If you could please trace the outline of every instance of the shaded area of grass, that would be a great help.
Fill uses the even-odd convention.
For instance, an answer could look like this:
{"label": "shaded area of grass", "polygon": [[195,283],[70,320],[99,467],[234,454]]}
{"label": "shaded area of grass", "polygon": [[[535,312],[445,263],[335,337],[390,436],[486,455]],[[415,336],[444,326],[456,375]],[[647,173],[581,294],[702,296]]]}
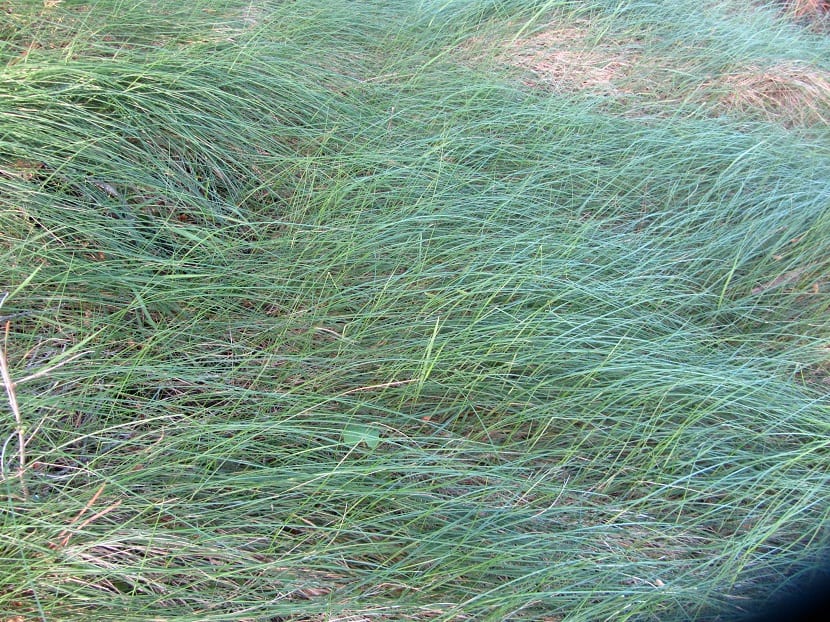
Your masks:
{"label": "shaded area of grass", "polygon": [[[682,113],[633,116],[581,94],[532,90],[456,56],[459,44],[496,27],[531,30],[556,19],[606,19],[612,3],[475,2],[445,3],[276,2],[272,3],[67,3],[45,9],[10,3],[17,36],[4,50],[0,128],[0,225],[6,282],[4,347],[20,422],[9,414],[3,460],[0,615],[47,619],[328,620],[674,619],[741,604],[814,563],[826,544],[828,404],[820,381],[826,361],[830,170],[825,127],[809,124],[795,131],[734,109],[728,119]],[[784,43],[745,26],[747,58],[778,54]],[[643,4],[615,15],[642,32],[653,28]],[[701,63],[717,62],[717,41],[699,41]],[[22,476],[17,431],[26,442]]]}

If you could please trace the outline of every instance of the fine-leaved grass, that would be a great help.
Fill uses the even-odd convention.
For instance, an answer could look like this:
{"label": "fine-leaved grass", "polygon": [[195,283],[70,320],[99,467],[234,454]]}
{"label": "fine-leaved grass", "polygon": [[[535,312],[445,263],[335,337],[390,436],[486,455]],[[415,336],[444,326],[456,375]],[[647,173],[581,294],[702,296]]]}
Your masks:
{"label": "fine-leaved grass", "polygon": [[[828,42],[773,8],[735,2],[677,3],[486,0],[137,2],[10,2],[0,17],[0,232],[3,389],[8,400],[1,457],[0,620],[676,620],[736,615],[821,563],[826,553],[830,454],[827,339],[830,256],[830,151],[824,102],[801,117],[763,98],[730,99],[727,77],[754,65],[830,68],[814,50]],[[535,36],[579,27],[568,53],[598,54],[637,42],[636,58],[609,91],[572,77],[530,80],[509,57]]]}

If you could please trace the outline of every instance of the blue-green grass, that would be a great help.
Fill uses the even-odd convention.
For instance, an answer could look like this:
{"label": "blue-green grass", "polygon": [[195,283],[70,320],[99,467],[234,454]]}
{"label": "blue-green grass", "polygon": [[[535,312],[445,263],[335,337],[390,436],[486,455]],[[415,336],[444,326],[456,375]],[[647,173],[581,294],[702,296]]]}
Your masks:
{"label": "blue-green grass", "polygon": [[688,98],[652,97],[637,115],[631,103],[585,93],[527,89],[509,66],[459,52],[471,37],[514,37],[578,19],[614,36],[628,31],[686,42],[683,54],[694,67],[723,66],[727,39],[743,62],[806,55],[816,35],[768,9],[738,3],[530,2],[467,0],[437,2],[66,2],[50,8],[35,2],[9,2],[0,89],[0,220],[2,263],[2,354],[6,370],[0,549],[1,620],[682,620],[736,614],[821,561],[827,541],[828,485],[827,315],[830,259],[830,143],[822,123],[791,123]]}

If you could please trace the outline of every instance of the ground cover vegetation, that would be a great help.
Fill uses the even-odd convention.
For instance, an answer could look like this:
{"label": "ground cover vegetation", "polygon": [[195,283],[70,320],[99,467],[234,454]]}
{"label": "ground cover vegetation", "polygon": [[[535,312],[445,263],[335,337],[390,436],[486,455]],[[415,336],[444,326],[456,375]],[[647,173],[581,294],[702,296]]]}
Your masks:
{"label": "ground cover vegetation", "polygon": [[830,454],[827,350],[830,249],[830,47],[823,23],[781,3],[491,0],[29,1],[0,2],[0,220],[3,412],[0,554],[0,620],[341,620],[730,620],[818,567],[826,550]]}

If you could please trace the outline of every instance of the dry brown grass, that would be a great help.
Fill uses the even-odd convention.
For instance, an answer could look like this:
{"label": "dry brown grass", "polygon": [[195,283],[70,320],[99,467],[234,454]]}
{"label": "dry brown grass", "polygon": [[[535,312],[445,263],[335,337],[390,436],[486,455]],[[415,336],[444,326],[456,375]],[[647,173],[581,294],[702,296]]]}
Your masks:
{"label": "dry brown grass", "polygon": [[748,66],[678,84],[677,75],[694,75],[695,67],[684,67],[666,58],[647,58],[642,51],[642,43],[635,40],[613,39],[596,39],[588,24],[571,24],[566,26],[556,25],[528,37],[498,42],[472,38],[462,49],[468,61],[494,60],[498,66],[516,72],[519,80],[527,87],[562,93],[582,92],[623,100],[635,95],[640,104],[675,107],[679,102],[694,102],[708,108],[714,116],[729,112],[778,122],[785,126],[830,122],[830,73],[805,63],[779,62],[764,66]]}
{"label": "dry brown grass", "polygon": [[524,82],[528,85],[559,91],[576,91],[589,90],[613,93],[619,90],[619,85],[630,73],[635,56],[618,45],[607,45],[589,46],[588,31],[575,27],[545,30],[528,38],[515,41],[498,55],[500,61],[527,70],[530,75]]}
{"label": "dry brown grass", "polygon": [[826,0],[787,0],[786,4],[788,12],[798,18],[821,18],[827,15],[830,10],[830,1]]}
{"label": "dry brown grass", "polygon": [[793,21],[813,31],[826,34],[830,34],[830,0],[780,0],[781,9],[782,13]]}
{"label": "dry brown grass", "polygon": [[813,67],[795,63],[778,63],[767,67],[750,67],[721,77],[711,88],[726,91],[719,101],[722,106],[745,113],[755,113],[786,124],[823,123],[830,121],[830,73]]}

